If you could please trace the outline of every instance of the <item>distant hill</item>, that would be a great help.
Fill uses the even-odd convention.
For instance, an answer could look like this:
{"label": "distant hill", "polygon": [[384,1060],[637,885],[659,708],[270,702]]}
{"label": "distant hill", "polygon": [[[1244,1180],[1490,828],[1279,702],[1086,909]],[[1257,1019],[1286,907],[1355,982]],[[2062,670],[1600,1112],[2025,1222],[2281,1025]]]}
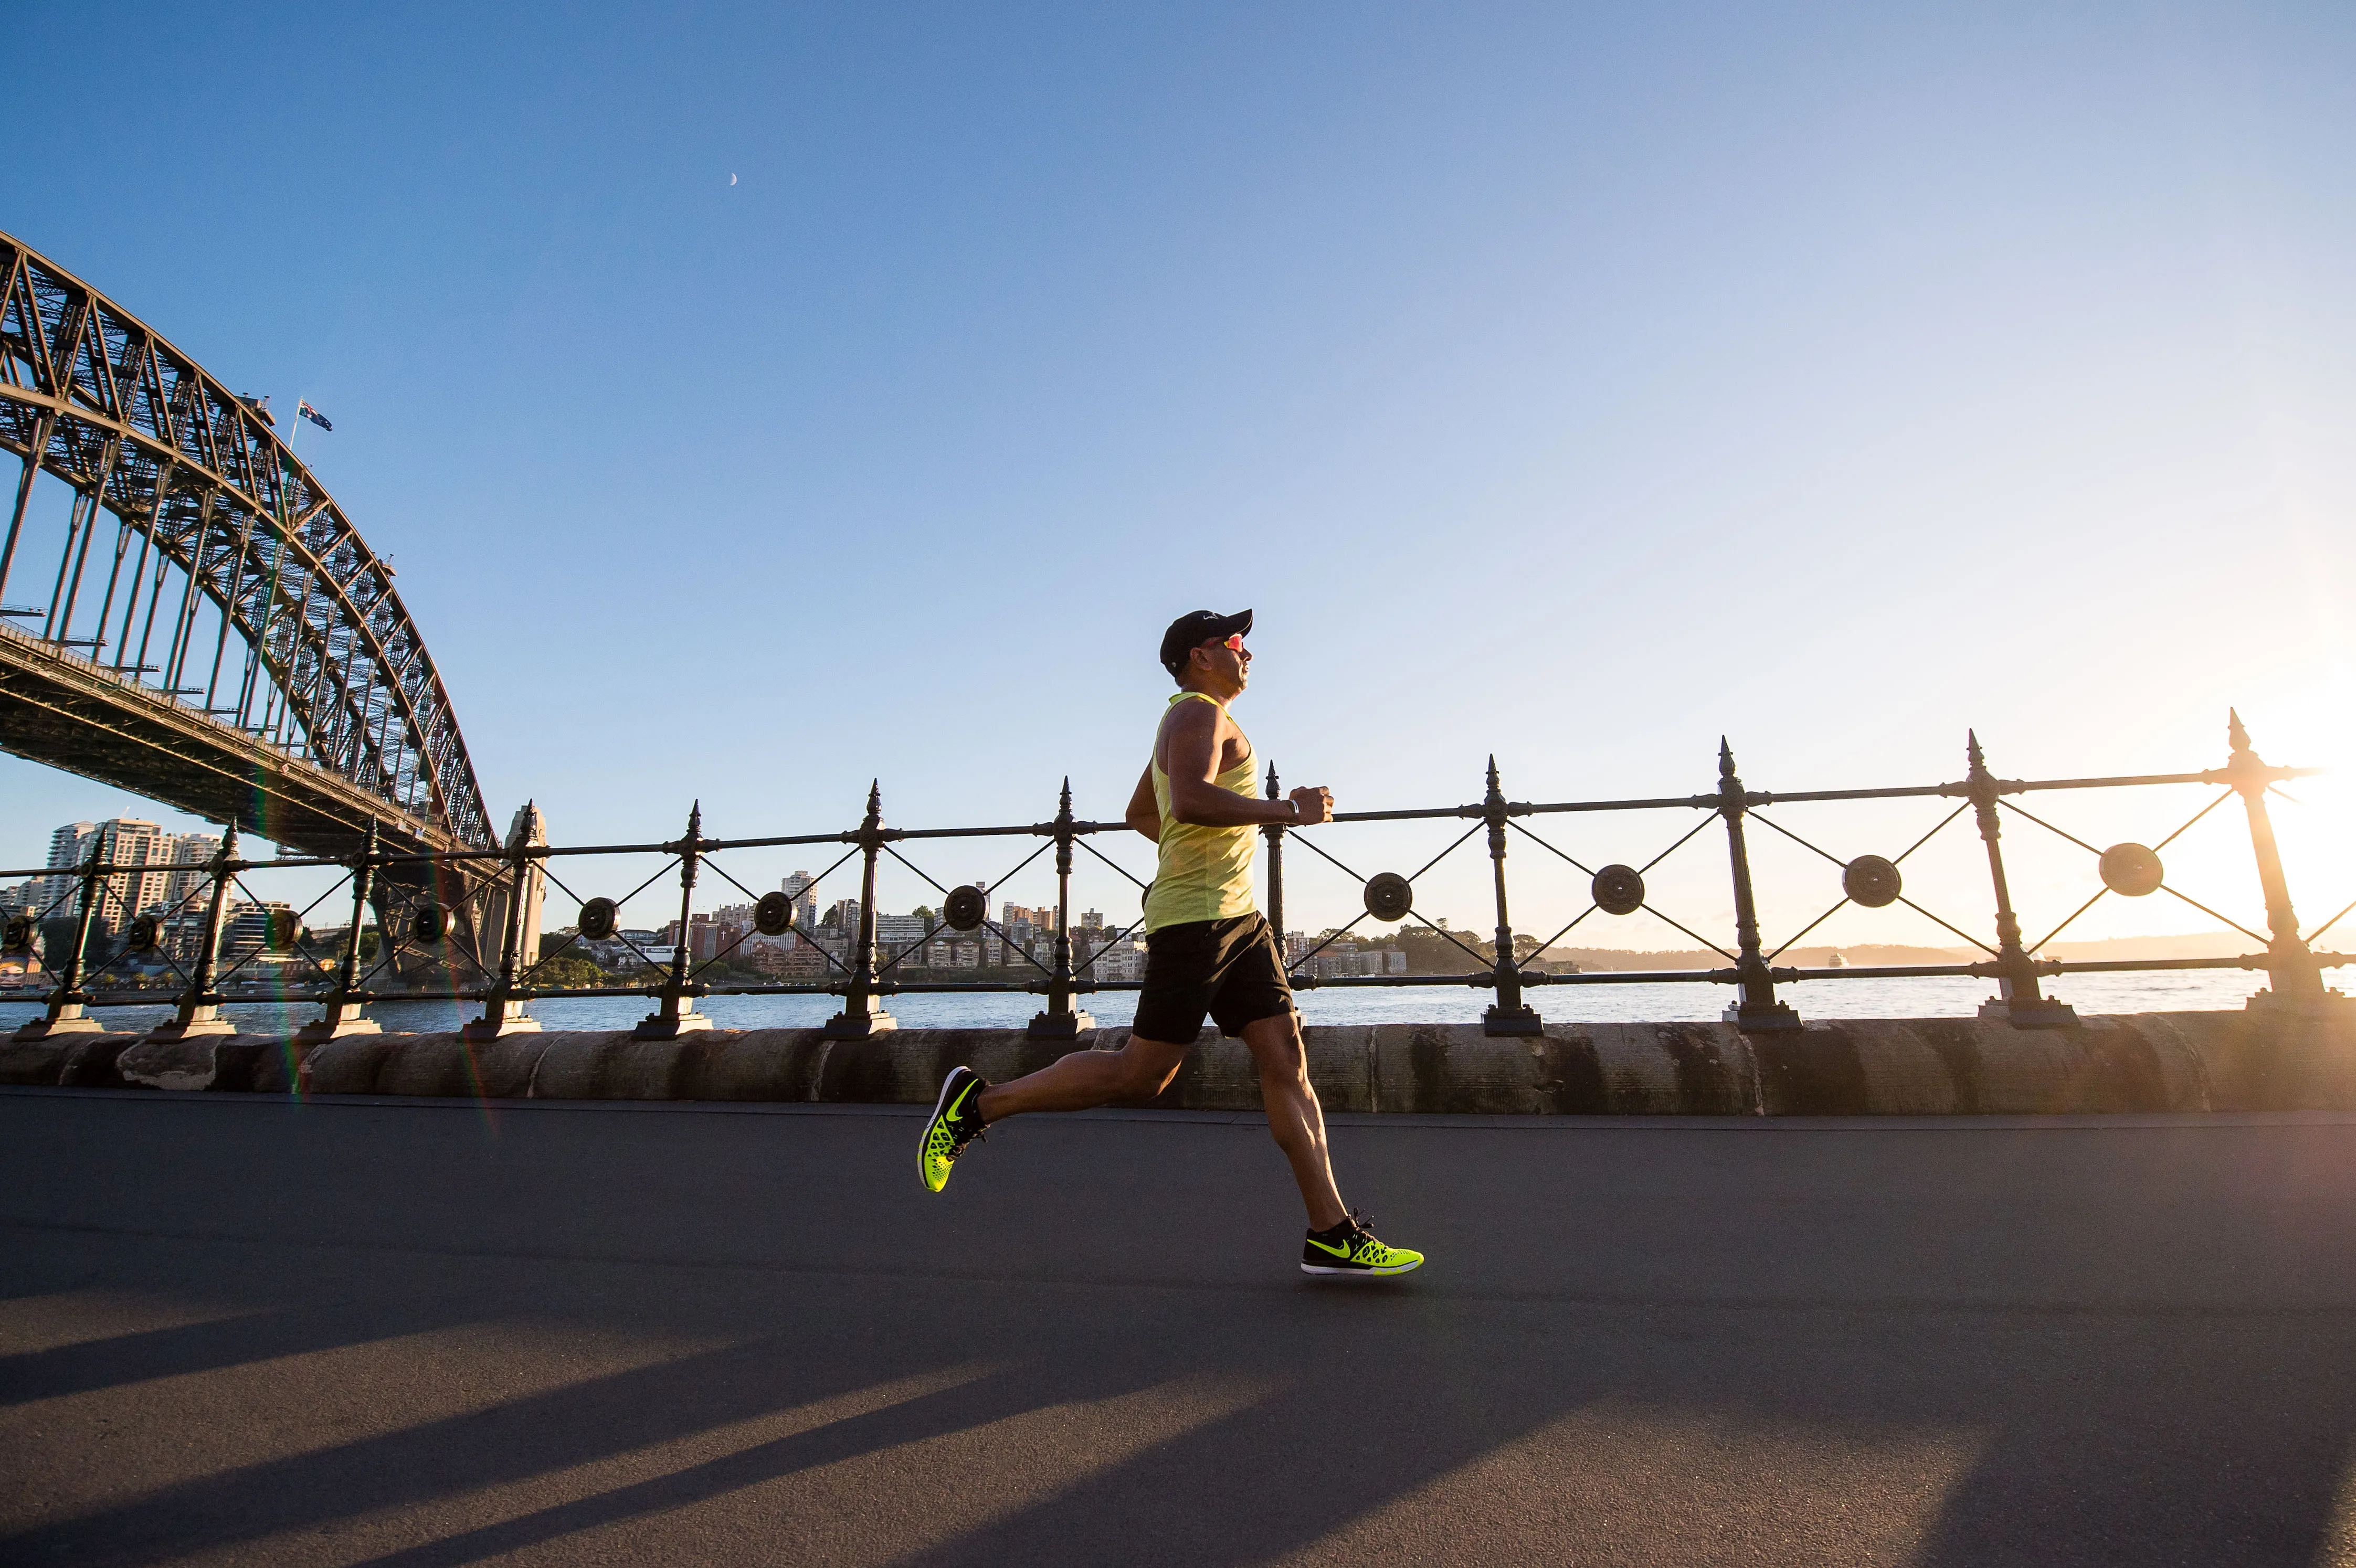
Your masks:
{"label": "distant hill", "polygon": [[2047,955],[2068,961],[2126,960],[2225,957],[2242,956],[2263,951],[2264,945],[2239,933],[2222,931],[2187,935],[2118,938],[2091,942],[2059,942],[2046,950]]}
{"label": "distant hill", "polygon": [[[2237,933],[2222,932],[2056,943],[2041,955],[2067,962],[2232,957],[2256,951],[2259,945]],[[1838,947],[1818,946],[1791,948],[1773,960],[1778,966],[1825,968],[1837,950],[1850,966],[1884,966],[1949,964],[1985,958],[1987,955],[1974,948],[1864,944]],[[1728,967],[1730,959],[1705,949],[1649,951],[1554,947],[1540,955],[1542,963],[1568,960],[1583,971],[1623,972]]]}

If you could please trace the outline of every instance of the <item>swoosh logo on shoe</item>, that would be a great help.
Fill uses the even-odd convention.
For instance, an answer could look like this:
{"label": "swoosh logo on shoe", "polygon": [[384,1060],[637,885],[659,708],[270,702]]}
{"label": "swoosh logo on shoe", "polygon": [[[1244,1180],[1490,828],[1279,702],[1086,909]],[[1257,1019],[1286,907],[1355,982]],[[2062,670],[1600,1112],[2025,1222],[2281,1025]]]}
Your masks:
{"label": "swoosh logo on shoe", "polygon": [[1310,1244],[1345,1261],[1349,1260],[1351,1254],[1348,1247],[1338,1247],[1318,1241],[1312,1236],[1308,1239]]}

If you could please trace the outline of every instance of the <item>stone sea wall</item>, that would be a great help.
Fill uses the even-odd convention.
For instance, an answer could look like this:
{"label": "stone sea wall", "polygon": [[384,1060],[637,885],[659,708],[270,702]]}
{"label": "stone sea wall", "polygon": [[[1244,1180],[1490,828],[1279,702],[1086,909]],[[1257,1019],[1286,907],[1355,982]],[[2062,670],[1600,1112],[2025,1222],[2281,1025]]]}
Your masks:
{"label": "stone sea wall", "polygon": [[[2138,1014],[2090,1019],[2075,1029],[2032,1031],[1971,1019],[1826,1021],[1797,1031],[1745,1034],[1720,1023],[1559,1024],[1531,1039],[1486,1039],[1476,1025],[1314,1026],[1306,1030],[1312,1079],[1328,1109],[1390,1113],[1773,1115],[2060,1114],[2356,1108],[2356,1018],[2222,1011]],[[304,1050],[283,1039],[242,1035],[145,1044],[135,1035],[83,1035],[0,1046],[0,1084],[198,1092],[509,1099],[929,1104],[947,1070],[962,1062],[998,1081],[1038,1068],[1073,1047],[1001,1029],[903,1029],[863,1040],[829,1040],[811,1029],[702,1032],[672,1041],[637,1041],[626,1032],[547,1031],[472,1045],[451,1034],[356,1036]],[[1244,1046],[1208,1031],[1154,1107],[1229,1111],[1258,1109],[1258,1076]],[[1119,1028],[1083,1035],[1078,1048],[1118,1048],[1129,1032]]]}

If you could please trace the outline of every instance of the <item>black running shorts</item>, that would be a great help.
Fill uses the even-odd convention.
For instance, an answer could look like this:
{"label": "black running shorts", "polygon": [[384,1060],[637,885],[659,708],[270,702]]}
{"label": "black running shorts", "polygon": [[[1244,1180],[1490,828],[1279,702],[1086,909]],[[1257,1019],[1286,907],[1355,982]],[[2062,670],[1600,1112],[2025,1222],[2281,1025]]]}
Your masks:
{"label": "black running shorts", "polygon": [[1248,1023],[1292,1012],[1294,1004],[1273,932],[1257,912],[1224,920],[1175,923],[1148,933],[1146,971],[1132,1033],[1144,1039],[1176,1043],[1194,1040],[1206,1012],[1227,1037],[1238,1037]]}

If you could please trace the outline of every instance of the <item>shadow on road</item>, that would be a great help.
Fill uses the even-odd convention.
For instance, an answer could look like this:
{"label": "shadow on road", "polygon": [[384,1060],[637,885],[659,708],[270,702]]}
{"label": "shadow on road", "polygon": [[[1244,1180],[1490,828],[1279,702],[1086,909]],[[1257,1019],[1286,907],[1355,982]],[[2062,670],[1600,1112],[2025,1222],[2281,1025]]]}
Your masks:
{"label": "shadow on road", "polygon": [[1297,1221],[1264,1132],[1226,1123],[1082,1118],[1009,1128],[936,1200],[907,1178],[908,1117],[542,1112],[483,1123],[435,1110],[0,1096],[0,1462],[17,1481],[0,1506],[0,1561],[100,1563],[893,1562],[2325,1563],[2356,1547],[2347,1480],[2356,1392],[2356,1125],[2258,1122],[2146,1126],[1337,1128],[1344,1182],[1434,1264],[1402,1287],[1319,1288],[1289,1271]]}

